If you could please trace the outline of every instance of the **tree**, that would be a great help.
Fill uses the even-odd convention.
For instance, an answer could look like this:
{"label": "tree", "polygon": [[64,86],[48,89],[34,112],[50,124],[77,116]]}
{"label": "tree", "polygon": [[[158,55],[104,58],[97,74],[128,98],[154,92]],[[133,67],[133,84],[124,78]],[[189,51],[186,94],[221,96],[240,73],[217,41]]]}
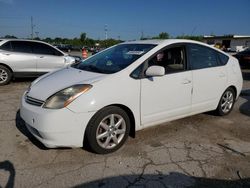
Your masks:
{"label": "tree", "polygon": [[5,35],[4,39],[5,38],[10,39],[17,39],[17,37],[13,35]]}
{"label": "tree", "polygon": [[58,37],[57,36],[54,40],[55,43],[58,44],[62,43],[62,38]]}
{"label": "tree", "polygon": [[175,37],[178,39],[188,39],[192,40],[201,41],[203,40],[203,36],[197,35],[198,36],[190,35],[183,35]]}
{"label": "tree", "polygon": [[44,41],[48,43],[52,43],[53,40],[49,37],[45,38]]}
{"label": "tree", "polygon": [[166,32],[161,32],[159,35],[159,39],[169,39],[169,34]]}
{"label": "tree", "polygon": [[35,37],[34,40],[42,40],[38,37]]}
{"label": "tree", "polygon": [[83,44],[86,39],[86,33],[81,33],[80,35],[80,39]]}
{"label": "tree", "polygon": [[153,39],[169,39],[170,37],[168,33],[166,32],[163,32],[159,33],[159,35],[154,37],[151,38]]}

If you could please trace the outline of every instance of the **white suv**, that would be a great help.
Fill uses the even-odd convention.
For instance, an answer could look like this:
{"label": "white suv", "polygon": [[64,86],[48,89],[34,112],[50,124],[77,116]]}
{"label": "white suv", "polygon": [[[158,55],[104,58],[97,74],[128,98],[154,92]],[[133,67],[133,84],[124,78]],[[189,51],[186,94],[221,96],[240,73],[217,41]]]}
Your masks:
{"label": "white suv", "polygon": [[63,52],[52,46],[44,42],[32,40],[8,39],[0,39],[0,85],[8,84],[13,77],[36,77],[48,72],[64,67],[71,64],[75,62],[74,58],[69,56]]}

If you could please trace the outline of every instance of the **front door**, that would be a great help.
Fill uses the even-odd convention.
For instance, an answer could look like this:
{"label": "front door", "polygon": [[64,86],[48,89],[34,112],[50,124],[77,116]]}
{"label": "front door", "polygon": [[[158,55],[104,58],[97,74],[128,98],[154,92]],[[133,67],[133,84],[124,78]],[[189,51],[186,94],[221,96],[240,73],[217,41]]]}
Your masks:
{"label": "front door", "polygon": [[149,126],[157,123],[161,123],[167,120],[173,119],[184,116],[189,113],[190,113],[191,105],[192,79],[192,71],[188,71],[186,68],[186,55],[184,46],[177,46],[179,47],[174,47],[163,50],[155,55],[155,56],[148,61],[148,66],[155,65],[159,65],[165,67],[165,75],[158,77],[143,78],[141,81],[141,124],[145,126]]}

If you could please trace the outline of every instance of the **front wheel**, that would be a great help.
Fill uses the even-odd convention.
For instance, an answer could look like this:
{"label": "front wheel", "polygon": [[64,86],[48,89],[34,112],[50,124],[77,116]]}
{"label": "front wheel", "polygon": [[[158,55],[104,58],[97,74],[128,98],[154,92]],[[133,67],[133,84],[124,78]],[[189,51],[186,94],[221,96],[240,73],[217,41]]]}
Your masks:
{"label": "front wheel", "polygon": [[123,145],[127,138],[129,134],[130,128],[130,120],[126,112],[120,108],[115,106],[110,106],[101,110],[95,115],[93,117],[90,121],[86,129],[86,138],[85,136],[87,142],[90,147],[90,149],[97,153],[102,154],[110,153],[115,151],[117,150]]}
{"label": "front wheel", "polygon": [[223,94],[221,98],[217,108],[216,111],[218,115],[223,116],[228,114],[232,111],[235,101],[235,92],[232,88],[228,88]]}
{"label": "front wheel", "polygon": [[0,85],[5,85],[9,83],[12,77],[12,74],[10,70],[4,66],[0,65]]}

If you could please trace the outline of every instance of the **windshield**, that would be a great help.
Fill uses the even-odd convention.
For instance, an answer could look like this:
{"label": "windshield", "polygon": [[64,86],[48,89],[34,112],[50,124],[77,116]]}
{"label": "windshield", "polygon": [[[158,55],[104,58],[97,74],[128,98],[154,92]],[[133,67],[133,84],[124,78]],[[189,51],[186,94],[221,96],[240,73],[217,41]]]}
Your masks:
{"label": "windshield", "polygon": [[149,44],[121,44],[99,53],[93,56],[86,60],[84,60],[79,63],[72,65],[72,67],[82,70],[100,73],[106,74],[110,74],[115,73],[125,68],[150,50],[157,45]]}

